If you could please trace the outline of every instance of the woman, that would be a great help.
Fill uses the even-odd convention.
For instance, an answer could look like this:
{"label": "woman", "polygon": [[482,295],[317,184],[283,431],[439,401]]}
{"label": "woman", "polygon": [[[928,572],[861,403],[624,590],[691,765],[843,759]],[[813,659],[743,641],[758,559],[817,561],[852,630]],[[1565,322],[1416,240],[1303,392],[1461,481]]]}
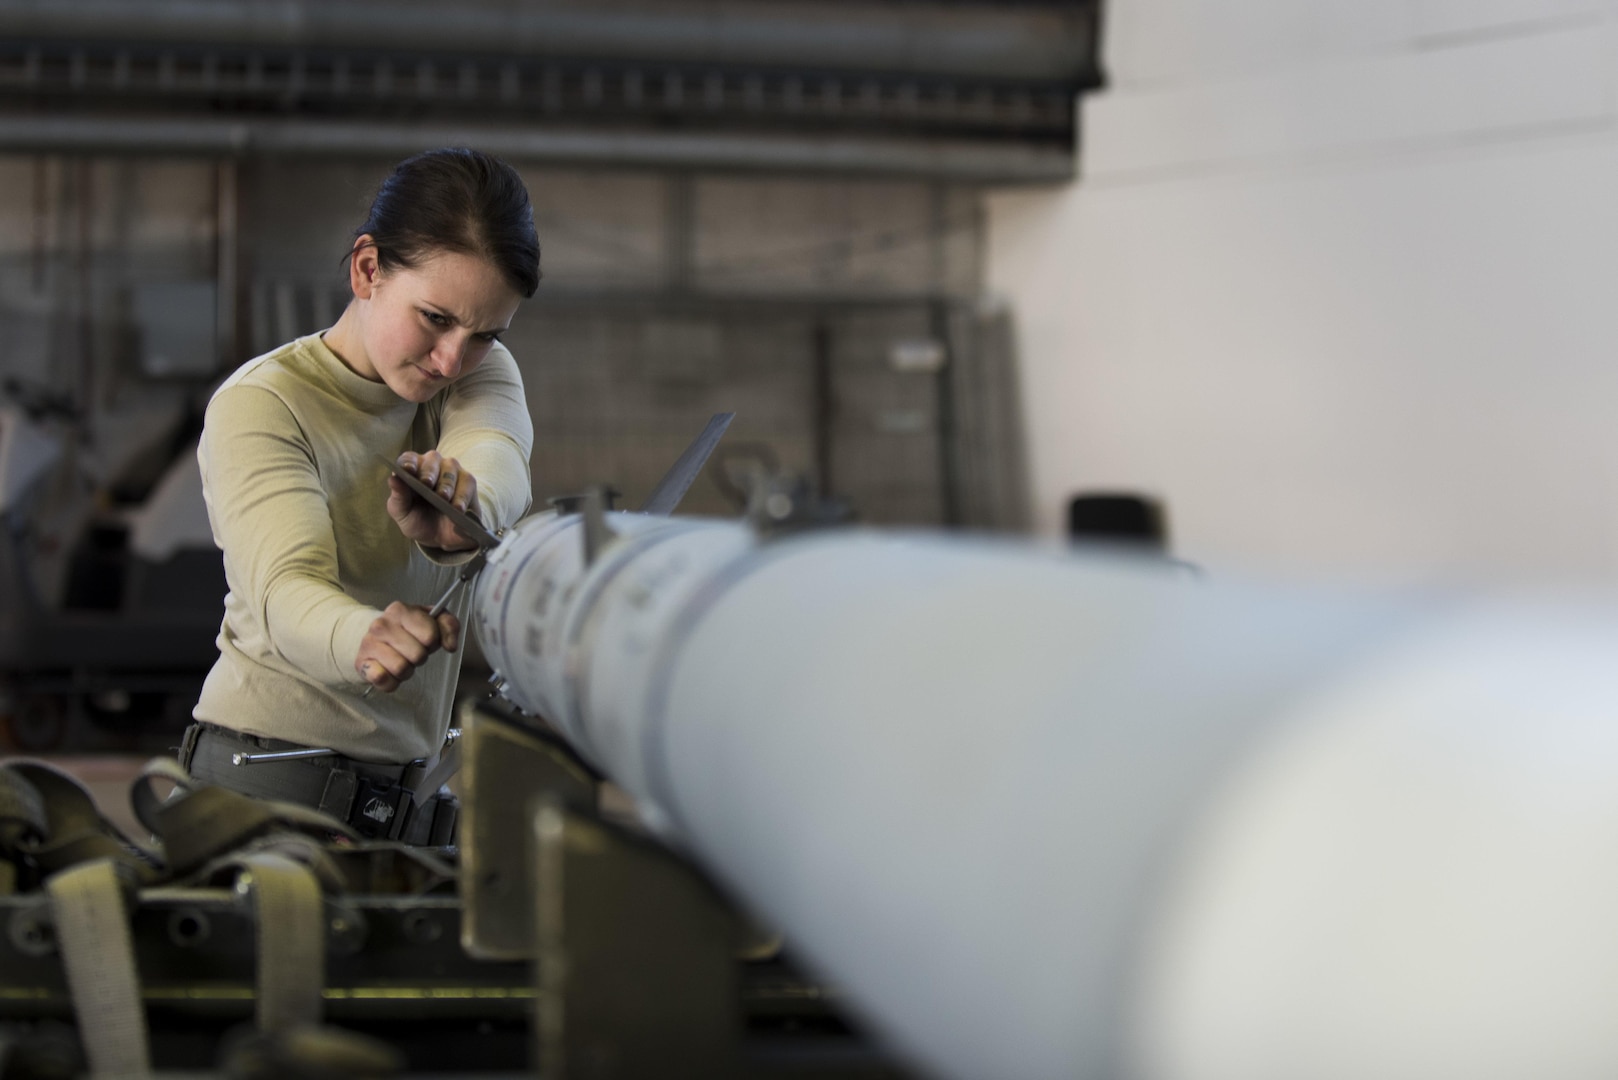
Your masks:
{"label": "woman", "polygon": [[[248,362],[218,389],[208,407],[199,454],[212,531],[223,552],[228,586],[218,660],[205,682],[181,756],[196,778],[242,791],[317,806],[370,832],[420,842],[447,842],[453,807],[434,805],[435,791],[414,791],[432,770],[409,765],[433,757],[444,743],[458,672],[466,589],[435,620],[428,609],[474,552],[474,544],[388,472],[394,460],[494,531],[513,523],[528,509],[532,428],[516,363],[499,341],[521,302],[537,288],[539,250],[526,189],[511,166],[473,150],[439,150],[406,160],[383,183],[347,257],[353,298],[335,325]],[[233,765],[232,757],[303,748],[331,749],[336,755]]]}

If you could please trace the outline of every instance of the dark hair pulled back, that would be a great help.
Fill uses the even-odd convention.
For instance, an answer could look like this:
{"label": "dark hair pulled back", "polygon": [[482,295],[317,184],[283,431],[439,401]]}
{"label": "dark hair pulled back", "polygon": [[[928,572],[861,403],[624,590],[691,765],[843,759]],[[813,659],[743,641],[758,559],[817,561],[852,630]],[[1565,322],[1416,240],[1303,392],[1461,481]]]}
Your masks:
{"label": "dark hair pulled back", "polygon": [[436,253],[450,251],[485,258],[500,271],[525,299],[534,296],[540,278],[539,247],[529,196],[519,175],[509,164],[485,153],[461,147],[425,151],[398,164],[379,188],[364,224],[355,233],[355,237],[370,234],[382,269],[413,268]]}

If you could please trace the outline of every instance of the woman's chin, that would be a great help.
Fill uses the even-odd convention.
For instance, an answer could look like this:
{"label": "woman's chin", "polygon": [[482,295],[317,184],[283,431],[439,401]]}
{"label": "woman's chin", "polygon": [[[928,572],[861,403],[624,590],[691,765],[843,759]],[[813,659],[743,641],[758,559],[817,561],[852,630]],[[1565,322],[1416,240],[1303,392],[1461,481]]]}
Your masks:
{"label": "woman's chin", "polygon": [[449,380],[424,378],[416,375],[405,374],[386,380],[389,386],[400,398],[418,404],[426,403],[449,384]]}

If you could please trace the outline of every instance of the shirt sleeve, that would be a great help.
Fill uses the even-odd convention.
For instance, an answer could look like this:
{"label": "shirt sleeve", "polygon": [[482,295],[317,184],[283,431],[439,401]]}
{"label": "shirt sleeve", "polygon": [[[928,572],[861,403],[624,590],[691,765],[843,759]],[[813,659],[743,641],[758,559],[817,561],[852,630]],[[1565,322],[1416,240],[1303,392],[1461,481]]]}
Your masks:
{"label": "shirt sleeve", "polygon": [[274,393],[256,386],[233,386],[217,392],[207,409],[199,454],[208,513],[215,540],[225,553],[230,588],[257,616],[272,649],[288,663],[324,685],[339,686],[365,681],[352,665],[363,636],[380,612],[351,598],[340,587],[335,537],[325,493],[310,447],[290,409]]}
{"label": "shirt sleeve", "polygon": [[477,479],[479,504],[484,525],[493,532],[513,524],[527,512],[532,502],[530,461],[534,435],[518,364],[504,346],[496,343],[478,367],[448,389],[442,413],[438,449],[444,456],[456,458]]}

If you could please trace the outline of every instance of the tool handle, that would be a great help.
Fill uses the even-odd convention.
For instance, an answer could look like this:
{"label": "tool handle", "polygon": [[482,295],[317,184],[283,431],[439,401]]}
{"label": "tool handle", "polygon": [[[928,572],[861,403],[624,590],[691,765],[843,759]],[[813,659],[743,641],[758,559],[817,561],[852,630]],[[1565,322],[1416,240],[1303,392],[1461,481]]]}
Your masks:
{"label": "tool handle", "polygon": [[466,579],[458,577],[434,605],[428,610],[428,617],[435,620],[446,611],[450,601]]}
{"label": "tool handle", "polygon": [[296,750],[260,753],[232,753],[231,758],[232,765],[239,766],[268,762],[332,756],[337,756],[337,751],[327,748],[306,748]]}

